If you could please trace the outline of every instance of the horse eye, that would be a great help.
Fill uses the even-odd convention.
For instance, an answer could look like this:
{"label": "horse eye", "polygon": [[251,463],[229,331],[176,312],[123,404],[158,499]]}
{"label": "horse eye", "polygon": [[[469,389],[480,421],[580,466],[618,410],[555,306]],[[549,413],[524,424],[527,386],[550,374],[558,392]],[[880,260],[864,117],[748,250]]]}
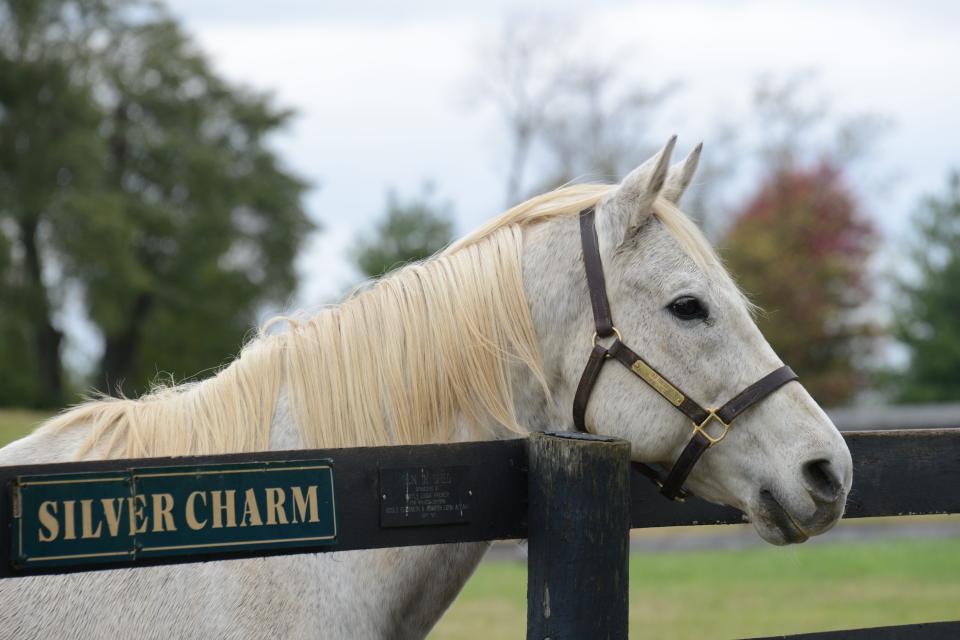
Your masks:
{"label": "horse eye", "polygon": [[696,297],[688,296],[682,296],[669,304],[667,308],[675,317],[682,320],[707,319],[709,314],[707,310]]}

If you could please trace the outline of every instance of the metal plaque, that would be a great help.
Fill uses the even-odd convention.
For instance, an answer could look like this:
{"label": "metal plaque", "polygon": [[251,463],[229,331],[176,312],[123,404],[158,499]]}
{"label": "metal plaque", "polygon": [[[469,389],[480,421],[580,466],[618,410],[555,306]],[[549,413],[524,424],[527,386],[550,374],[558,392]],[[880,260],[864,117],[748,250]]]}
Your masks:
{"label": "metal plaque", "polygon": [[12,486],[11,560],[15,568],[40,567],[126,561],[146,557],[336,544],[337,536],[333,465],[330,459],[271,462],[135,468],[116,472],[20,476]]}
{"label": "metal plaque", "polygon": [[466,466],[447,467],[417,467],[386,469],[380,469],[380,522],[382,527],[452,524],[469,522],[473,493],[471,479],[471,468]]}

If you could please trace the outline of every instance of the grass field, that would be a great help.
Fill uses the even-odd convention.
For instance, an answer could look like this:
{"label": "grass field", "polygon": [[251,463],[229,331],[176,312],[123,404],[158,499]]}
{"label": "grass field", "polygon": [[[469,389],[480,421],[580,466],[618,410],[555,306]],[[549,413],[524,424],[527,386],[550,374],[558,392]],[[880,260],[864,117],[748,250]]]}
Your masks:
{"label": "grass field", "polygon": [[[630,634],[632,638],[734,638],[953,619],[960,619],[960,540],[821,545],[778,548],[764,546],[738,551],[696,551],[632,556],[630,563]],[[526,569],[521,563],[489,562],[482,565],[430,637],[435,640],[460,639],[522,638],[525,632]]]}
{"label": "grass field", "polygon": [[[764,546],[735,551],[690,551],[631,556],[630,607],[631,638],[734,638],[951,619],[960,619],[960,540],[940,540],[826,545],[779,548]],[[431,635],[434,640],[484,640],[525,637],[526,570],[524,564],[509,562],[484,562]],[[25,435],[49,414],[19,410],[0,410],[0,445]],[[678,531],[676,535],[692,535],[687,531]]]}
{"label": "grass field", "polygon": [[15,409],[0,409],[0,446],[5,445],[28,434],[41,422],[50,417],[51,413],[47,413],[27,410]]}

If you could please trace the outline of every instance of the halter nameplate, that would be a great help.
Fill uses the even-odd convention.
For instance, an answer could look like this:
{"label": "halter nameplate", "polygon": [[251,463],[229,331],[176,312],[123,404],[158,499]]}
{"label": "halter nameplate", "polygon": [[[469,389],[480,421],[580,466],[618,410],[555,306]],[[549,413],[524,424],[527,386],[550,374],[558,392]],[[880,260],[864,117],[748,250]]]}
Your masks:
{"label": "halter nameplate", "polygon": [[642,360],[638,360],[630,367],[631,371],[646,382],[656,391],[675,406],[679,407],[685,401],[685,396],[668,382],[646,363]]}

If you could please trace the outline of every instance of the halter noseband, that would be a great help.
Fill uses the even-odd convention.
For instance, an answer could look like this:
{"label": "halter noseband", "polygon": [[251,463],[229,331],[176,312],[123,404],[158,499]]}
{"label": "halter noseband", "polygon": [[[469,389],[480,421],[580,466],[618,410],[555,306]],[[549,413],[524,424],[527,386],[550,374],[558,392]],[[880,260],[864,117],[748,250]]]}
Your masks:
{"label": "halter noseband", "polygon": [[[694,423],[691,438],[667,475],[645,464],[635,463],[639,470],[661,487],[661,493],[669,499],[683,501],[687,495],[683,485],[696,463],[707,449],[721,441],[727,433],[733,420],[744,411],[762,400],[788,382],[798,377],[789,366],[782,366],[746,388],[719,409],[704,409],[623,343],[622,338],[612,321],[595,226],[595,209],[592,207],[580,213],[580,227],[584,264],[595,324],[593,348],[577,388],[573,405],[574,424],[578,430],[586,432],[585,411],[592,391],[602,367],[609,357],[616,360],[640,378]],[[716,435],[707,432],[710,421],[716,421],[722,430]],[[596,339],[614,336],[613,342],[606,347],[598,343]]]}

